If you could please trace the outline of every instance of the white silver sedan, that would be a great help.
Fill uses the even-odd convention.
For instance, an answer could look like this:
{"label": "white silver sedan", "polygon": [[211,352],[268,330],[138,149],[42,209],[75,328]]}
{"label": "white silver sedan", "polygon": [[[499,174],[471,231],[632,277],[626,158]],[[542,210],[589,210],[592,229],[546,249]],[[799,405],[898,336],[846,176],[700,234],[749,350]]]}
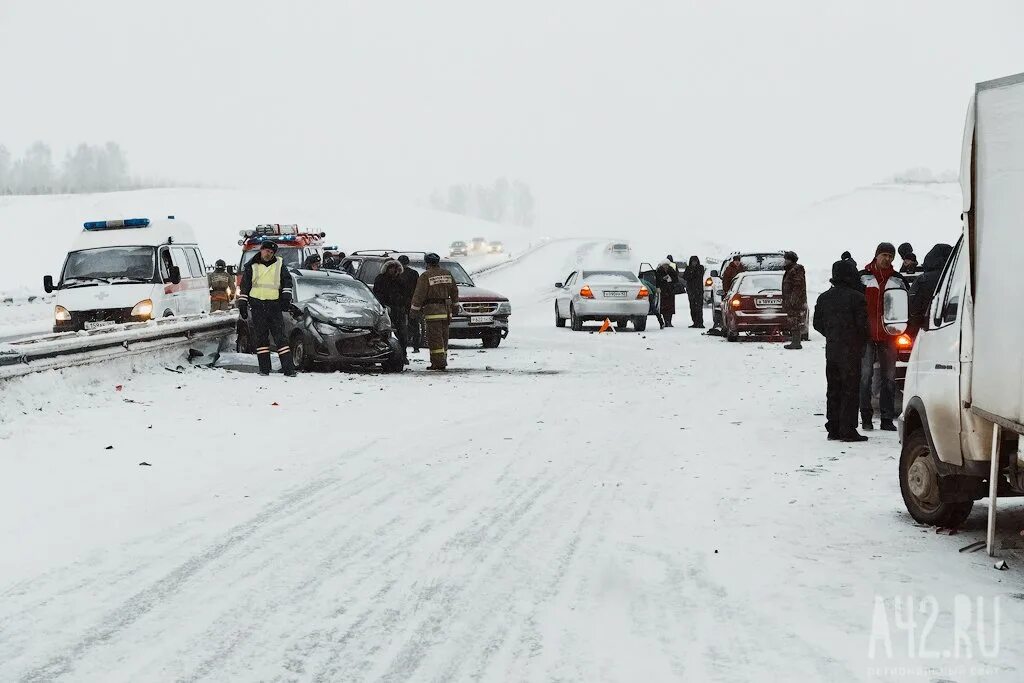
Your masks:
{"label": "white silver sedan", "polygon": [[555,325],[564,328],[566,320],[570,321],[572,330],[582,330],[584,322],[609,320],[616,322],[618,329],[625,329],[631,320],[636,331],[645,331],[649,309],[649,291],[633,272],[607,269],[573,271],[563,282],[556,283],[555,312]]}

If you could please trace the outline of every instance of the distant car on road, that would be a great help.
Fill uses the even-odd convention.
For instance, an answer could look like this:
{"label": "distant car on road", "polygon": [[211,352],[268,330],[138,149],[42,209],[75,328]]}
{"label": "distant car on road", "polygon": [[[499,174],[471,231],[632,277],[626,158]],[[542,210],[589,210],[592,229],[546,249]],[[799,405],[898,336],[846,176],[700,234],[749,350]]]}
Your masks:
{"label": "distant car on road", "polygon": [[[788,317],[783,309],[782,292],[782,271],[752,271],[739,274],[734,280],[730,289],[726,294],[721,304],[721,315],[723,319],[723,332],[729,341],[737,341],[740,334],[751,334],[756,335],[777,334],[785,331],[788,325]],[[802,323],[802,336],[805,341],[809,339],[807,311],[805,306]]]}
{"label": "distant car on road", "polygon": [[[349,275],[336,271],[322,271],[291,269],[295,291],[295,303],[283,316],[285,333],[289,340],[295,365],[306,372],[319,363],[356,367],[379,365],[386,372],[401,372],[404,368],[403,350],[394,335],[390,318],[366,285]],[[237,350],[242,353],[254,353],[252,315],[245,320],[238,319],[237,328]]]}
{"label": "distant car on road", "polygon": [[592,269],[571,272],[564,281],[555,285],[558,290],[555,300],[555,325],[563,328],[567,319],[574,331],[582,330],[583,323],[589,320],[602,320],[609,319],[616,322],[618,329],[625,329],[632,320],[635,331],[645,331],[649,309],[649,291],[636,275],[629,271]]}
{"label": "distant car on road", "polygon": [[471,240],[470,249],[476,252],[486,251],[488,246],[488,242],[486,238],[482,237],[475,237]]}
{"label": "distant car on road", "polygon": [[504,244],[500,241],[491,241],[488,248],[489,253],[504,253]]}
{"label": "distant car on road", "polygon": [[449,250],[449,255],[453,257],[458,256],[467,256],[469,249],[467,243],[463,241],[455,241],[451,243]]}
{"label": "distant car on road", "polygon": [[610,256],[615,258],[628,259],[632,254],[630,245],[628,243],[618,242],[607,244],[606,253]]}

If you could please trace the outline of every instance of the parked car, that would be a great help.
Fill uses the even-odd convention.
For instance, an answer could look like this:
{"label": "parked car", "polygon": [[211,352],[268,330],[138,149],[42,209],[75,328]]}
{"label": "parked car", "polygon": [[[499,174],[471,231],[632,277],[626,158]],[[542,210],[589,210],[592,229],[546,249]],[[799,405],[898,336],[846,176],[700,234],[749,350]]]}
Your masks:
{"label": "parked car", "polygon": [[606,254],[614,258],[626,259],[630,258],[632,253],[630,245],[628,243],[618,242],[607,244],[606,250]]}
{"label": "parked car", "polygon": [[[497,348],[509,332],[509,318],[511,314],[511,305],[508,299],[500,294],[477,286],[459,262],[442,258],[441,267],[451,272],[459,288],[460,301],[457,314],[451,320],[450,339],[481,339],[484,348]],[[375,278],[381,271],[385,262],[404,254],[410,258],[409,266],[421,274],[425,270],[424,253],[382,250],[373,252],[359,251],[353,253],[346,261],[358,261],[359,266],[356,272],[357,279],[372,287]]]}
{"label": "parked car", "polygon": [[783,271],[785,264],[782,250],[775,252],[753,252],[745,253],[735,252],[722,262],[716,275],[713,270],[711,275],[712,279],[710,303],[711,302],[713,327],[722,328],[723,323],[722,316],[722,303],[725,294],[721,277],[732,258],[739,254],[743,272],[762,271]]}
{"label": "parked car", "polygon": [[580,331],[585,321],[609,319],[616,322],[618,329],[625,329],[632,320],[635,331],[645,331],[649,309],[649,291],[636,275],[629,271],[593,269],[570,272],[564,282],[556,283],[557,292],[555,300],[555,325],[562,328],[569,319],[573,331]]}
{"label": "parked car", "polygon": [[468,256],[469,250],[467,243],[463,241],[455,241],[450,244],[449,252],[450,256]]}
{"label": "parked car", "polygon": [[500,241],[492,241],[489,245],[489,253],[504,253],[504,244]]}
{"label": "parked car", "polygon": [[[295,299],[289,311],[284,314],[284,328],[290,343],[296,368],[309,372],[316,364],[332,364],[351,367],[380,366],[386,372],[401,372],[404,368],[404,352],[394,334],[389,316],[366,285],[347,274],[336,271],[290,269],[294,281]],[[237,350],[242,353],[254,353],[252,316],[245,320],[239,320],[237,326]]]}
{"label": "parked car", "polygon": [[[751,271],[738,274],[720,305],[723,322],[723,332],[729,341],[737,341],[740,334],[751,334],[755,335],[776,334],[784,332],[788,325],[788,317],[783,309],[782,292],[783,271]],[[809,339],[807,311],[805,306],[802,323],[802,336],[804,340]]]}

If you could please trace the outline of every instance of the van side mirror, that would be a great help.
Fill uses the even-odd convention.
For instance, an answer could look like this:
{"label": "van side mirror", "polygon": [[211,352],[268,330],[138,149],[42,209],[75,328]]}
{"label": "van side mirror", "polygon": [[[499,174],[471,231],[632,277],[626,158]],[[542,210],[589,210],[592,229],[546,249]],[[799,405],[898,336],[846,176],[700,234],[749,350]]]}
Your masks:
{"label": "van side mirror", "polygon": [[716,269],[714,269],[710,271],[710,277],[715,278],[719,277],[719,271]]}
{"label": "van side mirror", "polygon": [[54,289],[54,284],[53,279],[51,275],[44,276],[43,285],[44,291],[47,293],[51,293]]}
{"label": "van side mirror", "polygon": [[169,277],[171,284],[177,285],[181,282],[181,278],[180,267],[172,265],[169,269]]}
{"label": "van side mirror", "polygon": [[883,307],[882,320],[886,333],[890,335],[898,335],[906,332],[909,316],[909,298],[907,290],[902,288],[886,289],[883,295]]}
{"label": "van side mirror", "polygon": [[558,282],[554,284],[555,288],[562,288],[564,287],[564,283],[560,282]]}

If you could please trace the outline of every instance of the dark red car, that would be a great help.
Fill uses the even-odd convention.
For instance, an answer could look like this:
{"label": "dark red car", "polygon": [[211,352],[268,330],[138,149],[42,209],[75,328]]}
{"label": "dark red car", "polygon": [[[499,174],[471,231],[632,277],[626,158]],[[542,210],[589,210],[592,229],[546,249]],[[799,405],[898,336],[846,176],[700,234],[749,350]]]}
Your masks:
{"label": "dark red car", "polygon": [[[740,334],[765,335],[784,333],[788,325],[788,315],[783,311],[782,292],[782,283],[783,271],[750,271],[740,273],[734,280],[729,291],[725,293],[721,305],[723,332],[729,341],[736,341]],[[807,341],[809,333],[806,307],[803,314],[803,339]]]}

